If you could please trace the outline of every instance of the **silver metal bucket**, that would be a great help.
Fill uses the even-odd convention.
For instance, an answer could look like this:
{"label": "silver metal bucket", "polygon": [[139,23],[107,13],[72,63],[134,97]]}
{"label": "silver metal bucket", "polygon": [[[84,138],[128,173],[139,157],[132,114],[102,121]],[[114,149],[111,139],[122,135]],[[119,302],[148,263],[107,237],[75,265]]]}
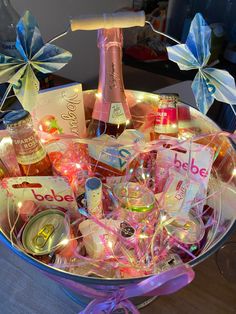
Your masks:
{"label": "silver metal bucket", "polygon": [[[189,264],[193,267],[204,260],[218,250],[236,228],[236,212],[235,208],[236,192],[236,188],[235,177],[230,183],[226,183],[227,179],[235,169],[236,165],[236,155],[233,147],[227,137],[221,136],[218,145],[222,145],[222,156],[220,156],[223,166],[217,177],[217,183],[211,187],[220,190],[224,188],[224,193],[216,193],[215,196],[208,200],[208,204],[217,211],[218,224],[208,235],[207,242],[202,252],[194,259]],[[4,212],[1,205],[0,216],[0,228],[1,226],[0,238],[5,244],[10,249],[18,255],[28,263],[32,264],[46,275],[58,282],[62,283],[65,289],[70,288],[70,282],[83,284],[88,287],[92,287],[102,291],[111,291],[115,290],[119,287],[124,287],[134,283],[140,282],[145,278],[119,279],[103,279],[99,278],[85,277],[69,273],[46,265],[28,255],[11,244],[9,234],[9,229],[7,226],[7,211]],[[151,104],[157,102],[157,98],[155,94],[136,91],[127,91],[127,97],[131,110],[131,114],[135,116],[135,120],[138,121],[137,127],[140,127],[144,121],[145,116],[152,111]],[[191,107],[191,115],[197,122],[203,133],[214,133],[221,131],[214,122]],[[86,116],[87,121],[91,118],[91,114],[96,96],[96,90],[84,92],[84,100]],[[90,300],[85,298],[82,302],[84,305]],[[140,298],[139,300],[134,303],[140,303]]]}

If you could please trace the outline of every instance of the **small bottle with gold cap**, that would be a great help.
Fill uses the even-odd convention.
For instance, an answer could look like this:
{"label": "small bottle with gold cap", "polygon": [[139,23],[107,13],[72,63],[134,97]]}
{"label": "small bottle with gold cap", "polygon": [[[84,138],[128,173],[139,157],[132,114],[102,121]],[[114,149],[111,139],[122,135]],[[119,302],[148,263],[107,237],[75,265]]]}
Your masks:
{"label": "small bottle with gold cap", "polygon": [[155,117],[154,127],[150,135],[150,139],[153,140],[159,139],[160,135],[165,135],[177,137],[178,135],[178,117],[177,104],[179,100],[179,95],[177,94],[159,94],[159,101],[158,108],[156,112]]}
{"label": "small bottle with gold cap", "polygon": [[51,163],[46,151],[42,145],[38,136],[36,132],[33,127],[33,124],[31,116],[29,112],[25,110],[20,110],[16,111],[13,111],[5,115],[3,121],[7,129],[12,140],[16,156],[22,175],[27,176],[45,176],[52,175],[52,170]]}

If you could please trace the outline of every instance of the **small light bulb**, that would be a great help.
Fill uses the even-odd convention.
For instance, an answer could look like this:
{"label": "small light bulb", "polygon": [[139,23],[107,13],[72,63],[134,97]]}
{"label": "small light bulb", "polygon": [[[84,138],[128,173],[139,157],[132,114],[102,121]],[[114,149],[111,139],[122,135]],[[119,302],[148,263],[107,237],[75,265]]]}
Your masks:
{"label": "small light bulb", "polygon": [[144,99],[144,96],[142,95],[137,98],[137,103],[141,103]]}
{"label": "small light bulb", "polygon": [[233,176],[236,176],[236,169],[235,167],[232,173]]}
{"label": "small light bulb", "polygon": [[162,222],[166,221],[167,217],[168,216],[165,215],[161,216],[161,222],[164,223]]}
{"label": "small light bulb", "polygon": [[69,240],[70,239],[67,238],[63,239],[60,243],[62,246],[66,246],[69,242]]}
{"label": "small light bulb", "polygon": [[12,141],[10,137],[4,137],[1,141],[2,146],[3,145],[10,144],[12,143]]}
{"label": "small light bulb", "polygon": [[101,98],[102,97],[102,93],[100,92],[96,93],[95,94],[96,98]]}
{"label": "small light bulb", "polygon": [[108,243],[107,244],[110,249],[114,248],[113,247],[113,245],[112,241],[108,241]]}
{"label": "small light bulb", "polygon": [[21,204],[23,203],[19,201],[17,204],[18,208],[21,208],[23,204]]}
{"label": "small light bulb", "polygon": [[145,234],[140,234],[139,237],[141,239],[147,239],[149,237]]}
{"label": "small light bulb", "polygon": [[81,165],[77,163],[76,162],[76,167],[77,169],[81,169]]}

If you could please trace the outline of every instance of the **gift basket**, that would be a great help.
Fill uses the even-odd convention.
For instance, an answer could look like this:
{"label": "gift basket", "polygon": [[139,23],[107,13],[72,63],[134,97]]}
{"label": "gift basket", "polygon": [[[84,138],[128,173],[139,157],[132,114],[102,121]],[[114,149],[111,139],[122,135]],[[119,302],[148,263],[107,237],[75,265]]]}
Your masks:
{"label": "gift basket", "polygon": [[7,130],[1,131],[1,206],[0,217],[1,239],[10,249],[67,289],[86,308],[83,313],[112,313],[122,308],[127,313],[138,313],[131,300],[140,305],[140,296],[145,299],[145,305],[157,296],[175,292],[190,283],[194,277],[192,267],[205,259],[220,247],[235,228],[236,157],[233,141],[236,136],[220,130],[215,123],[204,115],[214,99],[222,98],[232,106],[236,97],[234,82],[227,72],[206,67],[210,54],[206,38],[210,39],[210,31],[202,17],[198,14],[192,24],[187,43],[168,48],[169,59],[179,63],[181,69],[199,69],[192,87],[201,112],[181,102],[177,94],[154,94],[124,89],[121,68],[122,34],[119,28],[146,24],[143,12],[86,17],[71,21],[71,29],[98,29],[98,46],[100,50],[100,73],[98,90],[82,92],[80,83],[65,86],[38,94],[39,89],[34,70],[49,74],[65,65],[71,57],[70,53],[50,43],[44,45],[36,21],[27,11],[17,26],[16,56],[1,55],[1,79],[10,83],[2,105],[11,87],[22,104],[24,109],[6,112],[2,120]]}

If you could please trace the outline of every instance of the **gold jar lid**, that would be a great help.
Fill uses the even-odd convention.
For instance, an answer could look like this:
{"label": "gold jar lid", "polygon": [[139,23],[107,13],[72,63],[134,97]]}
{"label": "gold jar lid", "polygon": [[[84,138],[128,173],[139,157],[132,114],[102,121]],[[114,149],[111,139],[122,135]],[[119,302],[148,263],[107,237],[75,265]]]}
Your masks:
{"label": "gold jar lid", "polygon": [[147,188],[137,183],[129,182],[125,183],[127,184],[121,183],[116,185],[113,190],[115,196],[121,205],[123,207],[127,209],[128,210],[135,212],[147,212],[151,211],[154,207],[155,201],[155,197],[152,191],[151,191]]}
{"label": "gold jar lid", "polygon": [[179,101],[179,94],[175,93],[161,93],[159,94],[158,95],[159,101],[166,101],[164,100],[171,101]]}

